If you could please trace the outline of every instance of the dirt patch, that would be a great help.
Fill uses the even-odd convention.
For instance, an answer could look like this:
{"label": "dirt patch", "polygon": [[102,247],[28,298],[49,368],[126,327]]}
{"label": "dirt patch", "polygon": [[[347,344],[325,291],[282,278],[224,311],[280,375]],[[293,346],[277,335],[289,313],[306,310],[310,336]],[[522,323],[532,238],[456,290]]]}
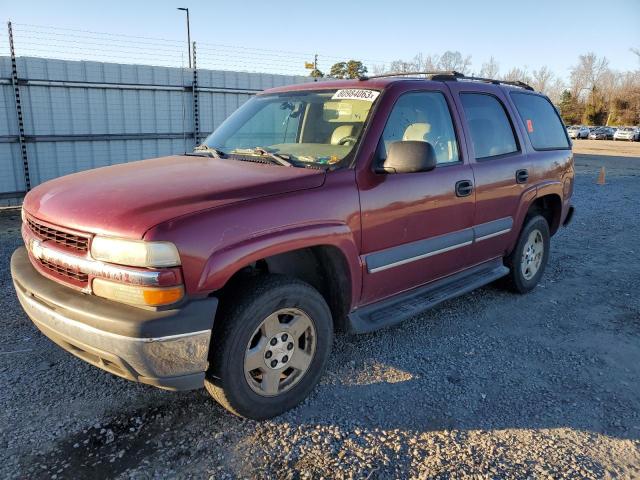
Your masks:
{"label": "dirt patch", "polygon": [[619,157],[636,158],[640,158],[640,142],[619,141],[607,140],[573,140],[573,151],[577,154],[582,154]]}

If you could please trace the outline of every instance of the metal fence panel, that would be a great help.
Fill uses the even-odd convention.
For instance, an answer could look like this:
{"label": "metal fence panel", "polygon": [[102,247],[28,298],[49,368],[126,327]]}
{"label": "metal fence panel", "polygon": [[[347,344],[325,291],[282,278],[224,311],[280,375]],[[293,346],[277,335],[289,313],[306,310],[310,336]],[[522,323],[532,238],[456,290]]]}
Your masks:
{"label": "metal fence panel", "polygon": [[0,205],[2,205],[4,199],[17,197],[16,192],[20,192],[24,191],[25,185],[21,159],[18,143],[6,143],[0,142]]}

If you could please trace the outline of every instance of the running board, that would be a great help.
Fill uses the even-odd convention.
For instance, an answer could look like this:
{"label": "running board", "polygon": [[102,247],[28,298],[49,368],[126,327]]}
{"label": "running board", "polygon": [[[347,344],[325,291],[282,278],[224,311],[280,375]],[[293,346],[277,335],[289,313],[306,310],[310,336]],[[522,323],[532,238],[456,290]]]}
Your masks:
{"label": "running board", "polygon": [[509,269],[503,265],[502,257],[476,266],[450,276],[372,304],[357,309],[348,315],[348,328],[351,333],[367,333],[396,324],[433,307],[444,301],[462,295],[494,281],[508,274]]}

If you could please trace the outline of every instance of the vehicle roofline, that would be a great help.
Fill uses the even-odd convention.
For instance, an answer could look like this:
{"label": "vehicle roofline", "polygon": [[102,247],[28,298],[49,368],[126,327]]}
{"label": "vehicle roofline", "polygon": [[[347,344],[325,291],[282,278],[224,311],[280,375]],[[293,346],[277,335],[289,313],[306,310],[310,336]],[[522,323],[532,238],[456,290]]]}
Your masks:
{"label": "vehicle roofline", "polygon": [[394,85],[400,84],[405,85],[408,89],[423,86],[432,86],[445,84],[458,81],[479,86],[474,88],[490,92],[499,89],[506,92],[519,92],[536,95],[545,96],[542,92],[520,86],[503,83],[493,83],[473,80],[473,77],[457,79],[436,78],[432,79],[427,78],[405,77],[400,76],[398,77],[385,77],[366,79],[325,80],[288,85],[271,88],[258,93],[258,95],[264,95],[302,91],[311,91],[352,88],[365,89],[370,89],[382,91]]}

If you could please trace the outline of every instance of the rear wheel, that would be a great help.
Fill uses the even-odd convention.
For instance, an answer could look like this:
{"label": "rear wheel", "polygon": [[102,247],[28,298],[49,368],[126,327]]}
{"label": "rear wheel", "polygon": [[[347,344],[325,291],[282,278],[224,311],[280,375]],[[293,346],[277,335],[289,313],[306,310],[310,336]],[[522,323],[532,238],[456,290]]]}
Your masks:
{"label": "rear wheel", "polygon": [[544,272],[548,260],[550,244],[550,235],[548,223],[542,215],[536,215],[528,218],[522,230],[516,246],[510,255],[505,258],[505,265],[511,270],[505,280],[509,288],[518,293],[526,293],[532,290],[536,286]]}
{"label": "rear wheel", "polygon": [[204,384],[209,393],[225,408],[236,415],[257,420],[274,417],[293,407],[303,400],[318,382],[322,374],[331,349],[333,338],[333,326],[330,311],[323,297],[311,286],[301,281],[278,275],[268,275],[244,284],[240,293],[232,294],[224,300],[218,327],[214,329],[214,337],[211,347],[211,367]]}

